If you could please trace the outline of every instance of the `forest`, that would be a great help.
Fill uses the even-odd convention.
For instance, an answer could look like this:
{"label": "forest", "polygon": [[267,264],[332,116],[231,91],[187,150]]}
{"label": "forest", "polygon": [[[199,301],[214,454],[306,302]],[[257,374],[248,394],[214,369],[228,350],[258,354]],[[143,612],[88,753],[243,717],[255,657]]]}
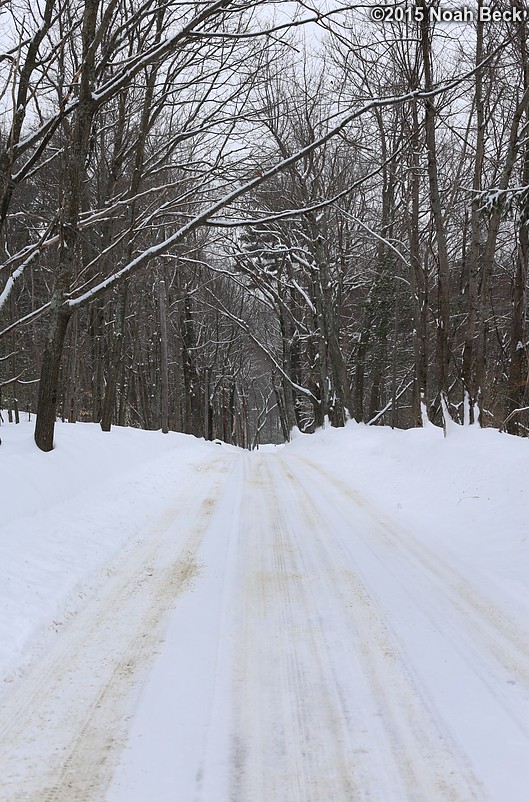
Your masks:
{"label": "forest", "polygon": [[504,14],[478,13],[484,8],[504,9],[502,3],[471,2],[466,20],[439,21],[437,0],[417,0],[414,5],[266,0],[18,0],[0,0],[0,407],[12,421],[27,413],[36,420],[35,441],[42,451],[52,450],[55,420],[99,422],[105,432],[114,425],[177,431],[247,447],[288,440],[294,427],[308,433],[327,423],[340,427],[349,419],[394,427],[479,423],[523,436],[529,432],[528,262],[529,258],[529,24],[521,0],[506,3]]}

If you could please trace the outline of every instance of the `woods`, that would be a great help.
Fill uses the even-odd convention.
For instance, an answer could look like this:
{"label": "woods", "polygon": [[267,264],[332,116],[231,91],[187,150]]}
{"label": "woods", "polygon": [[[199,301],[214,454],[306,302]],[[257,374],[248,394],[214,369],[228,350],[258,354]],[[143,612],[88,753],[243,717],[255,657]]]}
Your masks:
{"label": "woods", "polygon": [[526,19],[436,23],[425,0],[415,5],[425,13],[374,23],[366,6],[220,0],[200,3],[111,0],[28,3],[0,2],[0,406],[16,417],[22,409],[36,413],[36,443],[44,451],[52,450],[55,419],[99,422],[106,432],[113,424],[181,431],[246,447],[289,438],[293,426],[308,433],[327,421],[340,426],[348,419],[407,428],[433,421],[482,422],[524,436],[529,427],[528,320],[529,67]]}

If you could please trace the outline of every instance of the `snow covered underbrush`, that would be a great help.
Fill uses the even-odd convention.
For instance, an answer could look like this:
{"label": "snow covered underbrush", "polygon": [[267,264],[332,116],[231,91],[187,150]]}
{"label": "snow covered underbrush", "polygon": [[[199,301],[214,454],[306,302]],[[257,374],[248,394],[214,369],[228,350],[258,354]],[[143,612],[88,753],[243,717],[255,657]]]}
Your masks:
{"label": "snow covered underbrush", "polygon": [[114,427],[111,433],[103,433],[97,424],[57,424],[54,450],[46,455],[38,450],[33,441],[34,424],[25,420],[18,425],[8,424],[1,426],[0,468],[0,680],[10,681],[39,647],[40,643],[77,611],[87,593],[94,592],[107,575],[127,544],[144,538],[156,521],[161,506],[170,504],[184,482],[210,454],[216,455],[220,447],[186,435]]}

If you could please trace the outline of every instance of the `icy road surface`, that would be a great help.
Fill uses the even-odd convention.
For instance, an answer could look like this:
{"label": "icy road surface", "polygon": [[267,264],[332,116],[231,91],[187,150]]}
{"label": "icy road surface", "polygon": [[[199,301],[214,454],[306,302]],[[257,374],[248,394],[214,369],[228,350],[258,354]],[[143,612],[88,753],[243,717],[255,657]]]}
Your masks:
{"label": "icy road surface", "polygon": [[386,518],[340,476],[329,473],[303,458],[281,452],[230,453],[220,451],[194,468],[185,485],[174,488],[174,503],[156,511],[143,543],[128,547],[106,580],[5,699],[0,710],[0,788],[3,802],[459,802],[526,802],[529,797],[529,630],[498,605],[484,587],[421,543],[420,533],[403,530]]}

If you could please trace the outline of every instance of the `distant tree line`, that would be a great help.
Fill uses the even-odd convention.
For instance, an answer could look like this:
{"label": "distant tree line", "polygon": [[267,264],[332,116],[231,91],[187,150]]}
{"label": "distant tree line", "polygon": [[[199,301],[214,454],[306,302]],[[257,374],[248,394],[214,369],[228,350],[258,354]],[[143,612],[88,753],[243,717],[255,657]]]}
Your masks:
{"label": "distant tree line", "polygon": [[38,5],[0,1],[0,214],[0,404],[15,420],[22,409],[37,413],[36,442],[45,451],[52,449],[55,419],[99,422],[106,432],[115,424],[186,432],[247,447],[288,438],[294,425],[308,432],[327,421],[341,426],[348,418],[406,428],[449,419],[504,427],[512,433],[526,434],[529,426],[528,331],[529,60],[527,22],[438,24],[428,18],[375,24],[364,5],[310,10],[308,5],[231,0],[191,3],[144,0],[49,0]]}

